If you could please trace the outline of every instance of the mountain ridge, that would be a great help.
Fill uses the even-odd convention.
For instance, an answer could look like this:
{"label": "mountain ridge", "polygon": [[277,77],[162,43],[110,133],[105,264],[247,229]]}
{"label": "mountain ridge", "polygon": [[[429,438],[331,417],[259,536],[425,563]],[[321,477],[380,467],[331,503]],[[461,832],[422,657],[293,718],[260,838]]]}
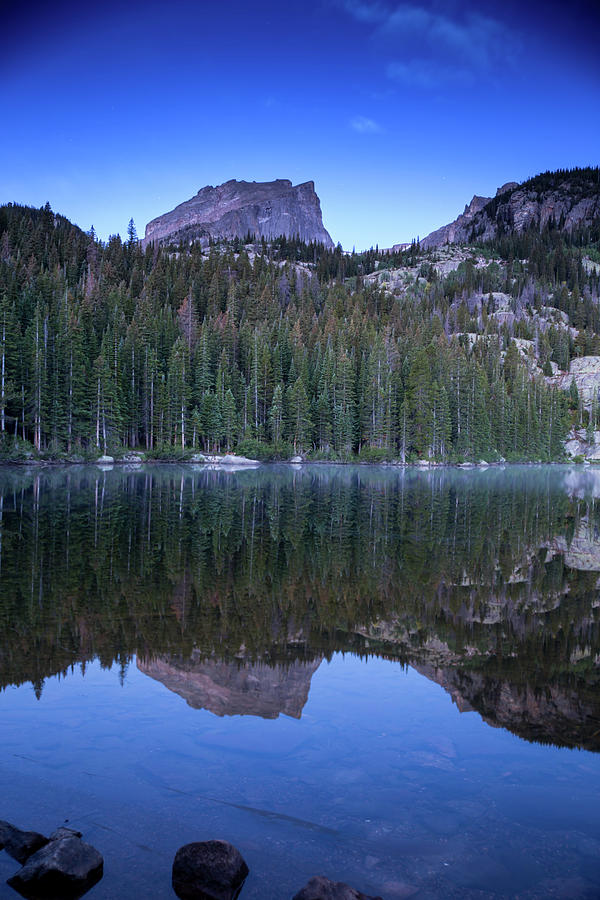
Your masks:
{"label": "mountain ridge", "polygon": [[532,227],[541,230],[548,226],[568,233],[579,227],[590,227],[600,216],[600,169],[590,167],[585,169],[560,170],[542,173],[521,183],[509,182],[498,189],[494,198],[475,195],[462,213],[454,221],[435,230],[420,241],[421,249],[433,249],[449,243],[488,242],[507,232],[522,232]]}

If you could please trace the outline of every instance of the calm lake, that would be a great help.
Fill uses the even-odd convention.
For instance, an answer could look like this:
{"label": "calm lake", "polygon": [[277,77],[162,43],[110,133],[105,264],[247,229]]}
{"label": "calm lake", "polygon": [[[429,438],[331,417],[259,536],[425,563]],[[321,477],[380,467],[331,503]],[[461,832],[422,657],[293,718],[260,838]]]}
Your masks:
{"label": "calm lake", "polygon": [[[388,900],[403,898],[598,898],[600,894],[600,470],[561,466],[419,471],[372,467],[276,466],[236,472],[168,466],[0,469],[0,818],[47,833],[66,821],[104,854],[106,873],[89,898],[175,898],[169,881],[176,848],[192,840],[227,839],[240,849],[251,870],[240,900],[287,900],[313,875],[322,874]],[[19,865],[0,852],[0,897],[18,897],[4,882]]]}

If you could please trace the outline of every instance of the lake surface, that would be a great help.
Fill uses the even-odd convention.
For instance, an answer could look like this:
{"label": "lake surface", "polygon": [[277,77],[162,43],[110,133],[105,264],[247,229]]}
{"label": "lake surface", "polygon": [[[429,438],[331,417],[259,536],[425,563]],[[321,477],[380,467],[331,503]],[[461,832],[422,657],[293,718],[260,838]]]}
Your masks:
{"label": "lake surface", "polygon": [[[379,468],[266,466],[250,471],[226,472],[193,466],[81,467],[53,469],[0,468],[0,817],[46,833],[67,821],[105,856],[105,877],[87,896],[96,900],[127,897],[174,898],[169,879],[174,852],[184,843],[218,837],[236,844],[251,867],[241,900],[289,898],[313,875],[322,874],[388,900],[403,898],[599,898],[600,878],[600,471],[556,466],[421,471]],[[19,866],[0,852],[0,897],[18,897],[3,883]]]}

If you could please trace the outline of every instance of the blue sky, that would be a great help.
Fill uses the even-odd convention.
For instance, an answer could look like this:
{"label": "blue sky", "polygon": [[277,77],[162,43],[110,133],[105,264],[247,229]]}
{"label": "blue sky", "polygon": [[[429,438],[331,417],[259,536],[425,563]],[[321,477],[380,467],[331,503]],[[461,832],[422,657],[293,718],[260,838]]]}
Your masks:
{"label": "blue sky", "polygon": [[193,195],[199,188],[231,179],[315,181],[327,229],[346,249],[384,246],[422,236],[455,217],[474,194],[490,195],[505,181],[520,180],[547,169],[599,163],[600,139],[600,14],[597,3],[573,0],[569,4],[484,0],[478,3],[375,0],[205,3],[180,0],[75,5],[59,1],[25,4],[5,15],[0,81],[4,128],[0,141],[0,203],[12,201],[39,206],[47,202],[87,231],[93,223],[100,237],[125,230],[132,216],[141,236],[147,221]]}

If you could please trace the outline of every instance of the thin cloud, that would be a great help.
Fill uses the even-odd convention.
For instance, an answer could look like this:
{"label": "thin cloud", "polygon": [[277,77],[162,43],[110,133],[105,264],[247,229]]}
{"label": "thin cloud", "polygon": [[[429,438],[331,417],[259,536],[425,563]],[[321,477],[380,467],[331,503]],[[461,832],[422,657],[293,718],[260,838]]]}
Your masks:
{"label": "thin cloud", "polygon": [[369,22],[378,24],[385,20],[389,14],[389,11],[384,4],[377,2],[369,2],[369,0],[340,0],[339,5],[354,18],[361,22]]}
{"label": "thin cloud", "polygon": [[353,118],[350,122],[351,128],[358,133],[363,134],[377,134],[382,133],[383,129],[377,122],[370,118],[360,115]]}
{"label": "thin cloud", "polygon": [[380,25],[381,30],[396,39],[400,38],[405,44],[416,40],[421,47],[428,47],[435,56],[447,56],[479,68],[486,68],[494,63],[505,59],[506,48],[510,43],[510,36],[504,26],[495,20],[477,13],[467,12],[462,19],[452,19],[442,14],[420,7],[402,3]]}
{"label": "thin cloud", "polygon": [[387,68],[388,76],[395,81],[429,89],[445,78],[454,83],[472,83],[475,77],[513,64],[518,48],[518,38],[500,21],[468,9],[453,14],[443,13],[424,4],[410,3],[385,4],[377,0],[338,0],[338,4],[346,13],[365,25],[371,25],[373,38],[392,48],[394,58],[390,59]]}
{"label": "thin cloud", "polygon": [[386,73],[391,80],[409,87],[414,87],[428,90],[450,85],[462,86],[471,85],[475,81],[473,73],[468,70],[441,64],[431,59],[413,59],[409,63],[395,62],[389,63],[386,69]]}

